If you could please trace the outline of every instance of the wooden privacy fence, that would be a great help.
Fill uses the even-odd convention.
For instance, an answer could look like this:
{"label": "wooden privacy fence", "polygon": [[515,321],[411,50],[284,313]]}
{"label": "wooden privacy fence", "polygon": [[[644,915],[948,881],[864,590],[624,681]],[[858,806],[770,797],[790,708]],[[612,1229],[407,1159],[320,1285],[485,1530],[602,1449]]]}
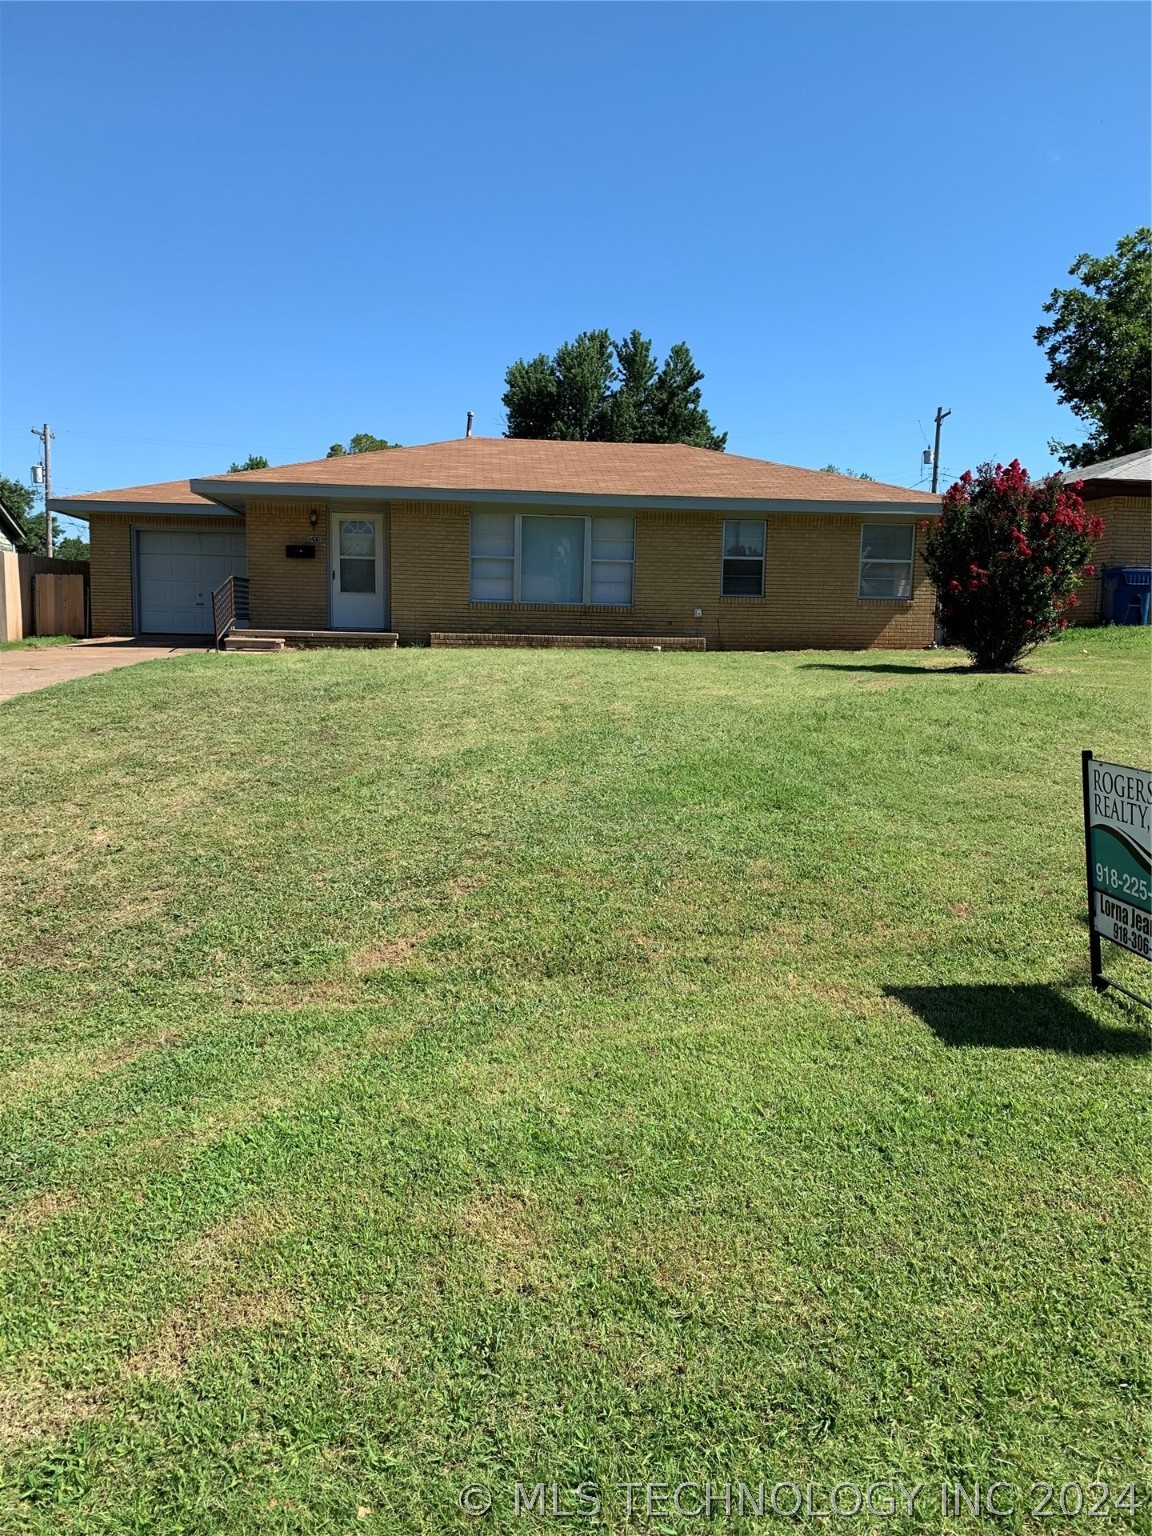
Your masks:
{"label": "wooden privacy fence", "polygon": [[85,635],[86,629],[84,576],[77,574],[38,573],[34,577],[34,599],[35,631],[38,636],[68,635],[79,638]]}
{"label": "wooden privacy fence", "polygon": [[[66,633],[81,637],[87,634],[87,596],[89,565],[87,561],[64,560],[14,551],[0,551],[0,640],[15,640],[38,634]],[[62,629],[41,627],[41,623],[53,625],[57,622],[57,597],[45,598],[46,607],[42,622],[36,617],[40,599],[35,586],[45,576],[74,578],[80,582],[82,594],[77,612],[74,596],[67,600],[69,606],[65,615],[69,627]]]}

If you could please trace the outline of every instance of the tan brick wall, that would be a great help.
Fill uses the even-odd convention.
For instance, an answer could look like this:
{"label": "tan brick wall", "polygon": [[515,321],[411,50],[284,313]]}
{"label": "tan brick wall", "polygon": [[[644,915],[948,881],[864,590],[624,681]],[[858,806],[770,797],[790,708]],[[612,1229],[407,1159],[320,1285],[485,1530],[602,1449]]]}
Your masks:
{"label": "tan brick wall", "polygon": [[676,652],[696,651],[701,652],[707,648],[704,636],[637,636],[508,634],[497,634],[477,631],[458,633],[432,631],[431,645],[438,648],[504,648],[515,649],[548,648],[648,650],[659,649]]}
{"label": "tan brick wall", "polygon": [[1080,592],[1080,605],[1076,612],[1078,623],[1094,623],[1101,614],[1102,590],[1102,567],[1112,565],[1152,566],[1152,499],[1147,497],[1115,496],[1085,501],[1085,511],[1103,518],[1105,531],[1095,550],[1093,561],[1097,568],[1095,578],[1086,578]]}
{"label": "tan brick wall", "polygon": [[93,636],[131,635],[136,632],[133,605],[132,554],[132,532],[134,528],[195,529],[241,531],[244,526],[243,519],[225,519],[209,516],[168,516],[149,519],[138,514],[92,514],[89,523],[90,558],[91,623]]}
{"label": "tan brick wall", "polygon": [[[470,509],[466,506],[394,502],[391,508],[391,625],[404,643],[426,642],[431,631],[531,632],[539,634],[704,635],[710,649],[919,647],[932,640],[934,593],[917,558],[911,602],[863,601],[857,598],[860,515],[768,516],[765,597],[757,599],[720,597],[723,519],[719,514],[640,512],[636,515],[634,604],[630,609],[473,603],[469,600]],[[704,611],[700,621],[692,616],[696,606]]]}
{"label": "tan brick wall", "polygon": [[[249,502],[247,513],[247,547],[251,625],[258,628],[324,629],[328,627],[327,535],[328,515],[324,503]],[[289,559],[284,552],[287,544],[307,544],[315,537],[317,549],[316,559]],[[313,506],[319,515],[315,529],[311,526],[309,514]]]}
{"label": "tan brick wall", "polygon": [[[725,598],[720,595],[723,517],[714,513],[637,512],[634,604],[630,608],[473,604],[469,597],[470,509],[464,504],[340,502],[340,510],[384,512],[391,613],[385,622],[406,643],[427,643],[431,631],[496,632],[554,635],[703,636],[710,649],[919,647],[932,639],[934,595],[917,558],[912,601],[861,601],[857,596],[861,515],[769,516],[764,598]],[[328,514],[324,503],[261,502],[248,506],[247,532],[251,622],[257,628],[328,628]],[[132,634],[131,529],[146,519],[102,514],[91,518],[93,633]],[[287,559],[285,545],[308,542],[318,540],[315,560]],[[193,517],[163,520],[164,527],[221,527],[216,519]],[[315,531],[309,521],[310,504],[320,513]]]}
{"label": "tan brick wall", "polygon": [[127,517],[92,515],[89,526],[91,627],[94,636],[127,635],[134,634],[131,559],[131,519]]}

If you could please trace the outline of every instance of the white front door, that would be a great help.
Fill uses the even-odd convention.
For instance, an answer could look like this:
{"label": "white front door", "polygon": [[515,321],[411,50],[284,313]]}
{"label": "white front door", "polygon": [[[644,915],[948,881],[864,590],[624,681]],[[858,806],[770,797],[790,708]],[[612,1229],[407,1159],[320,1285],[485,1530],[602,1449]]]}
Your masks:
{"label": "white front door", "polygon": [[331,605],[331,621],[333,628],[355,630],[384,630],[386,617],[383,519],[380,514],[335,514],[331,516],[329,538]]}

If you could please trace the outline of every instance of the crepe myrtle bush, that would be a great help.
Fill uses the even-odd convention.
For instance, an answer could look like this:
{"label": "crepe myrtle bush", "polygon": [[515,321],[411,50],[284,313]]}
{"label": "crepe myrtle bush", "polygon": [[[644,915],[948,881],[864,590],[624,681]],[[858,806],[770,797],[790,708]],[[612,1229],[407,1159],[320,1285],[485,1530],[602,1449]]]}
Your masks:
{"label": "crepe myrtle bush", "polygon": [[1087,562],[1104,527],[1100,517],[1086,515],[1079,494],[1080,482],[1069,486],[1056,474],[1034,484],[1016,459],[1009,466],[981,464],[974,475],[967,470],[944,496],[942,516],[926,525],[925,563],[938,594],[947,639],[966,648],[977,668],[1002,671],[1014,668],[1025,654],[1068,625],[1067,613],[1078,601],[1075,591],[1083,575],[1091,575],[1095,568]]}

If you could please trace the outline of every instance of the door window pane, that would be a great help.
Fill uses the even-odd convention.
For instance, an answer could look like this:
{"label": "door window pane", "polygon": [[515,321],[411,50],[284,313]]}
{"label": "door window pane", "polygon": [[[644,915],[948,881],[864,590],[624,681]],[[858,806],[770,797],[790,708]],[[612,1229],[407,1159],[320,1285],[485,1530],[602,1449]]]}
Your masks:
{"label": "door window pane", "polygon": [[361,520],[350,520],[340,522],[339,545],[341,556],[375,558],[376,546],[376,530],[373,522]]}
{"label": "door window pane", "polygon": [[340,557],[340,590],[344,593],[376,593],[376,563],[374,558],[368,559]]}
{"label": "door window pane", "polygon": [[535,517],[527,516],[521,519],[521,600],[526,603],[579,603],[583,600],[585,523],[583,518]]}

